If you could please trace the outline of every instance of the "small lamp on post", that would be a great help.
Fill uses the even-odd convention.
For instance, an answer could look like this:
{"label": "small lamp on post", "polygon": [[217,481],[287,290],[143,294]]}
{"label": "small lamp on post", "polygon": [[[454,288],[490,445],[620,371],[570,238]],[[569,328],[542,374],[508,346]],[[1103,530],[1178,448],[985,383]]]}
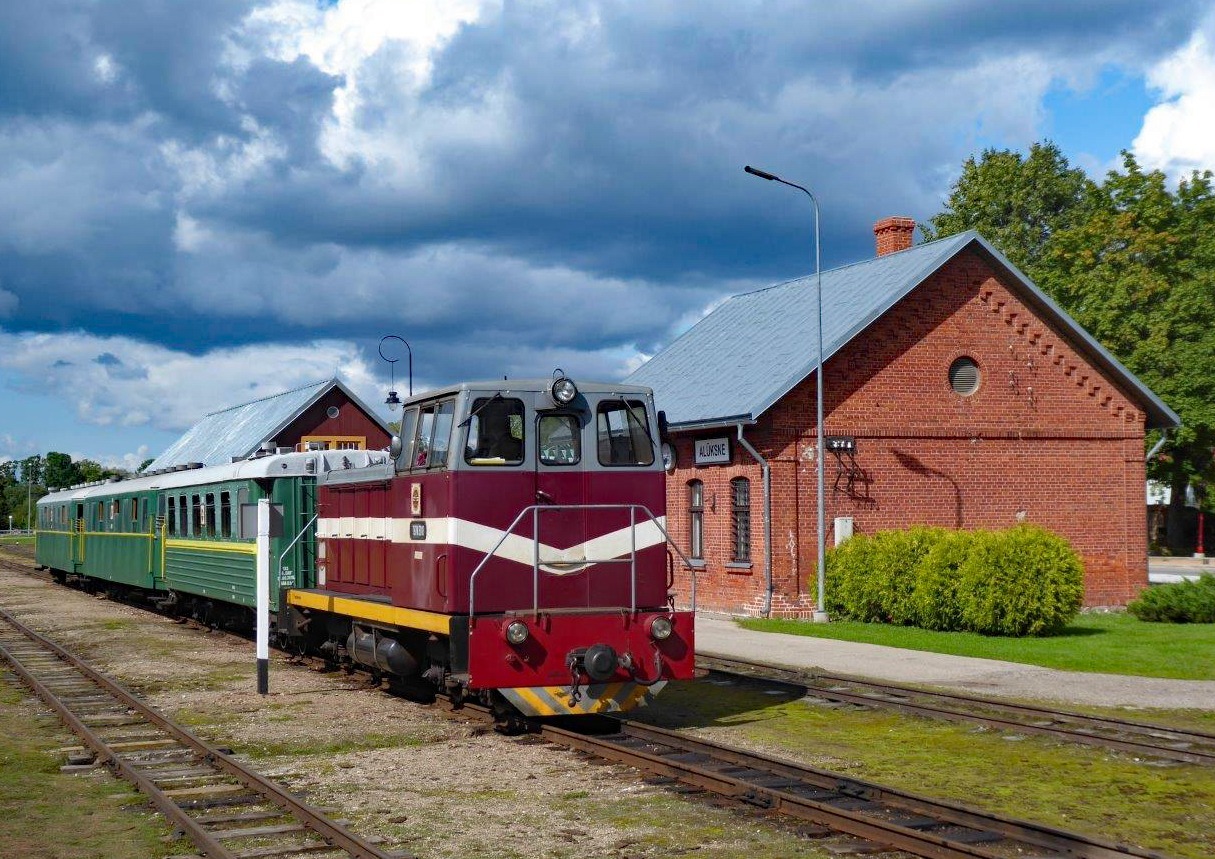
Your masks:
{"label": "small lamp on post", "polygon": [[819,205],[816,197],[809,189],[749,165],[744,168],[747,173],[769,181],[774,181],[802,191],[809,197],[813,205],[815,236],[815,256],[817,336],[816,391],[816,449],[815,453],[817,496],[817,592],[816,609],[813,615],[814,622],[825,622],[829,619],[825,607],[825,508],[823,387],[822,291],[819,213]]}
{"label": "small lamp on post", "polygon": [[412,351],[407,341],[396,335],[384,335],[379,343],[378,350],[380,357],[390,364],[390,388],[385,403],[391,412],[395,412],[401,407],[402,403],[395,389],[395,364],[400,358],[389,358],[384,352],[385,342],[391,340],[399,341],[405,347],[408,357],[408,395],[412,398]]}

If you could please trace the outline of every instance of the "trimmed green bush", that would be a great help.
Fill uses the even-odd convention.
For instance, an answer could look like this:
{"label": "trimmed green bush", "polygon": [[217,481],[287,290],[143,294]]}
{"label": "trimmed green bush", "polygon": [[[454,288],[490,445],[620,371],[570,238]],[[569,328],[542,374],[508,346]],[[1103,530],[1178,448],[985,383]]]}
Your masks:
{"label": "trimmed green bush", "polygon": [[974,539],[971,532],[941,530],[936,541],[921,560],[917,570],[916,584],[912,597],[915,615],[914,625],[934,631],[949,631],[962,629],[962,612],[959,597],[960,568],[969,556]]}
{"label": "trimmed green bush", "polygon": [[857,535],[828,551],[825,570],[826,588],[826,609],[828,613],[866,622],[877,622],[883,619],[883,608],[879,601],[879,590],[872,585],[872,561],[874,538],[867,536]]}
{"label": "trimmed green bush", "polygon": [[1127,607],[1128,611],[1141,621],[1177,623],[1215,623],[1215,576],[1205,575],[1197,580],[1154,586],[1143,592],[1138,600],[1131,602]]}
{"label": "trimmed green bush", "polygon": [[963,629],[989,635],[1025,636],[1056,634],[1079,613],[1083,595],[1083,568],[1075,552],[1065,540],[1042,528],[1030,525],[1021,525],[1003,532],[978,532],[970,553],[959,569],[959,597]]}
{"label": "trimmed green bush", "polygon": [[1083,568],[1075,551],[1061,538],[1038,526],[1022,525],[1006,531],[953,531],[922,527],[855,537],[829,552],[827,562],[827,612],[851,620],[921,626],[932,630],[965,630],[990,635],[1047,635],[1059,631],[1078,614],[1083,595]]}
{"label": "trimmed green bush", "polygon": [[874,596],[885,622],[900,625],[915,625],[918,618],[914,599],[919,565],[945,532],[941,530],[919,526],[903,531],[886,531],[875,534],[870,559],[870,585],[876,592]]}

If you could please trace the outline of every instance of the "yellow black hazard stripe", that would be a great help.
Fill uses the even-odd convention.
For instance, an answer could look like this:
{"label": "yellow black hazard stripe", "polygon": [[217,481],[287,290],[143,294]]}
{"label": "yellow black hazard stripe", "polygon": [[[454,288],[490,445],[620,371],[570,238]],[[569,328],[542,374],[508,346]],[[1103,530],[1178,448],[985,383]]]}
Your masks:
{"label": "yellow black hazard stripe", "polygon": [[667,684],[665,680],[646,687],[633,682],[620,682],[579,687],[577,700],[571,703],[571,686],[527,687],[506,688],[497,690],[521,712],[529,716],[579,715],[614,712],[624,712],[644,705]]}

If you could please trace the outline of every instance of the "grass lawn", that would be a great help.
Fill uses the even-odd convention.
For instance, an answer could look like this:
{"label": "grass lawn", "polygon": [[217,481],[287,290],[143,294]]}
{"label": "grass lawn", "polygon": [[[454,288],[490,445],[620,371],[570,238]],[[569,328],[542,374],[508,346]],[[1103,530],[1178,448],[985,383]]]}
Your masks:
{"label": "grass lawn", "polygon": [[806,621],[749,619],[738,621],[744,628],[891,646],[902,648],[1023,663],[1065,670],[1134,675],[1179,679],[1215,680],[1215,624],[1178,624],[1146,623],[1124,613],[1082,614],[1058,636],[1038,638],[989,637],[971,633],[929,631],[916,628],[851,622],[817,624]]}
{"label": "grass lawn", "polygon": [[761,692],[762,684],[694,681],[669,684],[652,707],[637,711],[635,718],[665,726],[710,734],[715,739],[754,746],[844,774],[1110,840],[1136,844],[1182,859],[1209,859],[1215,855],[1215,768],[1183,764],[1166,764],[1107,750],[1061,743],[1041,737],[1011,735],[974,726],[933,721],[882,710],[852,710],[817,706],[794,695],[782,697]]}
{"label": "grass lawn", "polygon": [[0,536],[0,546],[25,545],[34,545],[34,535],[7,536]]}

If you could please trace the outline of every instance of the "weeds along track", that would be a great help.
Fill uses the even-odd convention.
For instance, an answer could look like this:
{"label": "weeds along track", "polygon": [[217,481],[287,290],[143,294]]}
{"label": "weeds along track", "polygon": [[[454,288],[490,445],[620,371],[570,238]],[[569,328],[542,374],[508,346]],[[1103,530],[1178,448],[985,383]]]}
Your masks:
{"label": "weeds along track", "polygon": [[888,709],[930,718],[979,724],[992,729],[1015,733],[1046,735],[1058,740],[1108,748],[1137,755],[1204,765],[1215,765],[1215,735],[1207,733],[1002,701],[958,694],[925,691],[909,687],[811,671],[797,670],[720,657],[697,656],[697,667],[723,674],[788,685],[803,690],[810,699],[881,709]]}
{"label": "weeds along track", "polygon": [[[798,832],[804,837],[822,840],[823,848],[834,855],[915,856],[930,859],[1082,859],[1169,859],[1164,854],[972,809],[827,771],[625,720],[604,717],[595,723],[602,733],[587,733],[547,724],[536,727],[535,739],[578,750],[591,759],[625,764],[652,776],[651,783],[662,784],[685,795],[709,796],[802,822]],[[439,711],[450,717],[492,718],[488,711],[472,704],[456,710]]]}
{"label": "weeds along track", "polygon": [[[1117,859],[1121,857],[1168,859],[1163,854],[983,812],[826,771],[644,725],[607,719],[597,721],[601,734],[589,734],[552,725],[537,726],[535,739],[577,750],[592,760],[628,764],[674,792],[705,797],[793,819],[803,836],[820,840],[825,850],[840,855],[918,856],[933,859]],[[226,850],[236,840],[219,837],[224,831],[251,831],[255,840],[242,852],[211,852],[199,846],[209,857],[282,855],[280,842],[265,840],[288,837],[289,833],[266,832],[277,826],[292,827],[293,836],[311,830],[308,822],[280,811],[282,806],[249,790],[239,778],[202,771],[206,760],[232,761],[218,749],[201,751],[133,724],[105,726],[118,734],[111,744],[165,742],[144,749],[172,749],[182,756],[148,766],[168,779],[169,789],[209,786],[213,793],[179,794],[171,799],[182,815],[193,819]],[[314,838],[311,850],[331,850],[319,856],[386,856],[368,845],[365,852],[341,852]],[[136,748],[102,750],[90,744],[102,762],[136,754]],[[806,679],[761,677],[762,666],[754,666],[756,679],[808,686]],[[28,561],[9,564],[0,554],[0,567],[30,573]],[[475,706],[467,705],[449,715],[489,716]],[[0,651],[8,655],[10,633],[0,624]],[[120,701],[117,722],[136,716]],[[87,701],[90,695],[77,691],[76,697]],[[51,663],[53,673],[65,670]],[[164,811],[177,824],[176,814]]]}
{"label": "weeds along track", "polygon": [[209,859],[244,859],[307,856],[317,859],[400,859],[408,854],[383,852],[324,814],[175,723],[146,704],[133,693],[0,609],[0,654],[16,674],[82,741],[89,751],[78,760],[81,766],[103,764],[131,783]]}

